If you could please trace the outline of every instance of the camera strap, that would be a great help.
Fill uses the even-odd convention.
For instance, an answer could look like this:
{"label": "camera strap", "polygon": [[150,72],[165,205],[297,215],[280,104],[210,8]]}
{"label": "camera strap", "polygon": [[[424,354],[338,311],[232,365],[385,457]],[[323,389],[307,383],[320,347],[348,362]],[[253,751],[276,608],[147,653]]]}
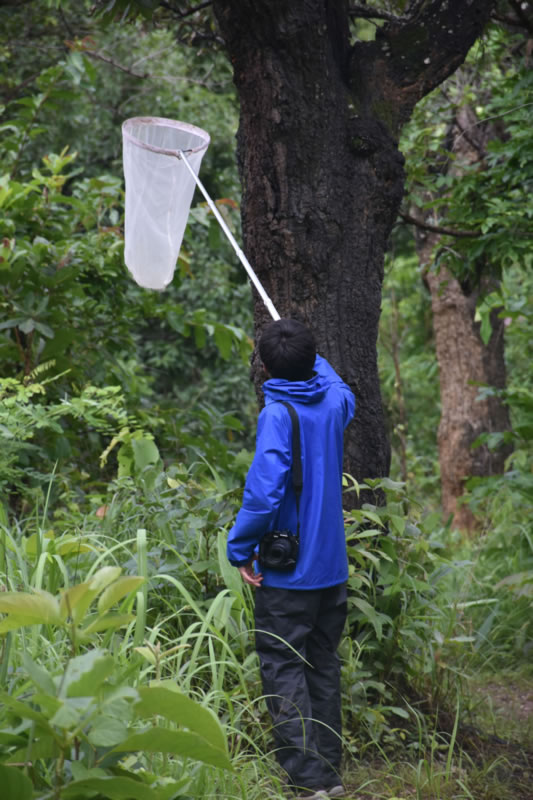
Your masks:
{"label": "camera strap", "polygon": [[292,428],[292,482],[296,500],[297,522],[297,530],[296,535],[299,540],[300,525],[299,510],[300,502],[300,498],[303,486],[303,476],[301,454],[300,424],[297,413],[293,406],[287,401],[279,401],[286,407],[291,418]]}

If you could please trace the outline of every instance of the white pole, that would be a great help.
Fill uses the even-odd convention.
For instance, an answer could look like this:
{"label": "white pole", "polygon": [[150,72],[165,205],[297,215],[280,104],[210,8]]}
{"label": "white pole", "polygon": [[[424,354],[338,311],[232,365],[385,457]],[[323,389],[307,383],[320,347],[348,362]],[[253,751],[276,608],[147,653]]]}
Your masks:
{"label": "white pole", "polygon": [[193,177],[198,187],[202,193],[231,244],[268,310],[274,320],[279,320],[280,317],[270,298],[267,294],[245,255],[232,234],[219,211],[207,192],[205,188],[189,163],[183,151],[179,150],[178,153]]}

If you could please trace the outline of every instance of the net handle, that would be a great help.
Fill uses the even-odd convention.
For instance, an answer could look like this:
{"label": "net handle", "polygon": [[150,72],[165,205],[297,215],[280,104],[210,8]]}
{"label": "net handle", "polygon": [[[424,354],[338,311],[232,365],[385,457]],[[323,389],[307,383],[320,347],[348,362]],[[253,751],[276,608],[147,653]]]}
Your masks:
{"label": "net handle", "polygon": [[191,166],[183,150],[177,150],[177,157],[181,159],[194,179],[198,187],[203,195],[242,264],[269,312],[273,320],[279,320],[280,316],[258,278],[256,274],[245,255],[232,234],[215,204]]}

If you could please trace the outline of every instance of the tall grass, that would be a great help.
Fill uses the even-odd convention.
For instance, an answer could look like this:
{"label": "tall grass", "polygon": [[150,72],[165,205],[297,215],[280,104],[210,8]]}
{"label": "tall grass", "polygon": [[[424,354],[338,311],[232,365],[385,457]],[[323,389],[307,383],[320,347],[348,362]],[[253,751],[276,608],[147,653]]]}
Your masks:
{"label": "tall grass", "polygon": [[[98,703],[110,692],[133,690],[167,681],[215,715],[222,724],[231,754],[233,772],[170,753],[127,755],[110,767],[96,750],[87,764],[108,770],[110,776],[121,770],[136,777],[146,773],[184,782],[181,797],[211,796],[245,798],[283,797],[283,779],[271,751],[270,727],[253,646],[253,595],[225,558],[225,530],[219,523],[233,513],[234,498],[207,481],[202,491],[198,479],[172,489],[164,472],[148,487],[123,481],[109,487],[109,497],[97,498],[104,515],[86,514],[43,518],[3,521],[0,531],[0,564],[4,589],[13,592],[44,590],[54,595],[94,578],[103,567],[119,567],[125,575],[140,575],[146,583],[120,601],[119,613],[132,615],[121,627],[95,634],[90,645],[111,654],[114,674],[101,687]],[[349,623],[341,646],[344,735],[348,784],[363,797],[392,797],[382,787],[419,798],[480,797],[479,785],[493,781],[486,768],[472,763],[462,745],[462,727],[468,704],[468,670],[493,663],[489,645],[496,643],[502,660],[507,653],[527,655],[527,649],[516,647],[516,634],[530,623],[521,600],[494,584],[517,567],[517,555],[506,550],[503,564],[495,558],[508,542],[509,532],[498,528],[476,543],[458,541],[454,534],[409,511],[402,486],[388,483],[388,508],[366,507],[346,519],[351,560]],[[30,687],[27,659],[58,681],[73,657],[70,631],[43,624],[10,631],[2,640],[0,675],[3,690],[12,698],[25,698]],[[67,786],[80,776],[74,752],[62,761],[60,782],[55,759],[32,757],[32,768],[24,768],[41,797],[69,797]],[[17,752],[14,736],[25,730],[6,706],[0,713],[4,764]],[[158,725],[179,731],[174,723],[159,718]],[[510,624],[513,639],[498,633]],[[377,761],[383,766],[377,771],[367,766]]]}

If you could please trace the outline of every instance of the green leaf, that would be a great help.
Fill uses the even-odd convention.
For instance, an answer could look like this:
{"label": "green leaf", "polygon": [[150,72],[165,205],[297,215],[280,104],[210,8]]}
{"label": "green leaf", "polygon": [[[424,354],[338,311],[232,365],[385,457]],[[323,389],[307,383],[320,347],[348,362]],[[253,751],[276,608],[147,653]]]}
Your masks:
{"label": "green leaf", "polygon": [[197,324],[193,326],[193,330],[196,347],[202,350],[206,343],[206,334],[205,329],[202,324]]}
{"label": "green leaf", "polygon": [[90,590],[98,594],[104,590],[109,584],[118,579],[122,571],[121,567],[103,567],[90,579],[89,584]]}
{"label": "green leaf", "polygon": [[[37,761],[41,759],[51,759],[59,757],[59,746],[53,734],[42,733],[39,731],[37,737],[32,739],[31,752],[32,760]],[[10,753],[9,760],[14,763],[27,761],[28,747],[26,743],[25,745],[14,752]]]}
{"label": "green leaf", "polygon": [[62,687],[63,696],[72,697],[87,697],[94,696],[100,687],[113,672],[115,668],[115,662],[111,655],[100,649],[94,649],[72,659],[68,664]]}
{"label": "green leaf", "polygon": [[52,679],[47,671],[33,661],[27,652],[24,652],[22,659],[24,668],[35,685],[44,692],[55,697],[56,694],[56,688]]}
{"label": "green leaf", "polygon": [[89,741],[93,746],[100,747],[112,747],[119,744],[127,737],[128,731],[128,727],[122,720],[113,718],[108,716],[101,716],[91,729],[88,736]]}
{"label": "green leaf", "polygon": [[40,333],[47,338],[52,339],[54,336],[54,331],[47,325],[41,322],[35,321],[34,324],[34,328]]}
{"label": "green leaf", "polygon": [[125,777],[93,777],[71,782],[61,793],[62,798],[76,800],[82,796],[94,796],[95,791],[99,797],[109,800],[159,800],[159,796],[144,782]]}
{"label": "green leaf", "polygon": [[2,788],[2,796],[7,799],[12,800],[32,800],[33,794],[33,788],[30,779],[26,776],[17,768],[5,766],[0,764],[0,784]]}
{"label": "green leaf", "polygon": [[399,535],[402,536],[405,530],[406,524],[406,518],[397,515],[390,514],[389,518],[394,528]]}
{"label": "green leaf", "polygon": [[368,602],[361,598],[351,598],[350,602],[358,608],[372,625],[376,633],[378,640],[381,641],[383,634],[383,623],[392,623],[392,620],[386,615],[378,613]]}
{"label": "green leaf", "polygon": [[215,343],[223,359],[228,360],[231,356],[233,338],[231,332],[224,325],[216,324],[214,334]]}
{"label": "green leaf", "polygon": [[70,704],[63,701],[60,707],[50,720],[50,724],[68,730],[75,728],[80,724],[80,712]]}
{"label": "green leaf", "polygon": [[99,614],[103,614],[113,605],[121,599],[132,592],[137,590],[139,586],[144,583],[144,578],[139,576],[123,576],[106,588],[100,597],[98,603],[98,610]]}
{"label": "green leaf", "polygon": [[83,639],[93,634],[113,629],[116,629],[128,625],[135,620],[135,616],[132,614],[107,614],[102,617],[99,617],[85,627],[78,630],[78,635]]}
{"label": "green leaf", "polygon": [[46,718],[43,713],[33,708],[26,702],[21,701],[11,696],[4,692],[0,692],[0,698],[5,705],[17,716],[23,719],[29,719],[37,723],[50,733],[52,729],[49,726]]}
{"label": "green leaf", "polygon": [[139,689],[140,702],[135,705],[135,711],[138,716],[145,717],[150,717],[157,714],[200,735],[216,748],[226,751],[226,742],[223,730],[218,720],[209,710],[183,694],[163,684],[144,687]]}
{"label": "green leaf", "polygon": [[231,770],[232,766],[225,751],[215,747],[198,734],[186,731],[176,731],[155,727],[144,732],[132,735],[111,752],[128,752],[165,753],[190,758],[221,768]]}
{"label": "green leaf", "polygon": [[55,597],[47,592],[43,591],[39,591],[34,594],[13,592],[0,594],[0,612],[31,621],[25,624],[43,624],[60,623],[61,621],[59,610],[59,605]]}
{"label": "green leaf", "polygon": [[76,585],[61,593],[60,606],[60,614],[64,622],[70,616],[76,623],[82,618],[96,593],[90,591],[89,583],[85,582]]}
{"label": "green leaf", "polygon": [[219,567],[222,578],[226,586],[232,593],[238,597],[242,597],[243,589],[243,582],[237,569],[231,565],[228,560],[226,552],[227,538],[227,533],[220,531],[217,537],[217,546]]}
{"label": "green leaf", "polygon": [[363,508],[360,512],[363,518],[369,519],[374,522],[381,527],[384,527],[383,521],[378,514],[370,510]]}
{"label": "green leaf", "polygon": [[147,466],[151,464],[156,464],[159,460],[160,456],[159,451],[155,443],[152,439],[146,438],[137,439],[133,438],[131,442],[136,470],[141,471]]}

